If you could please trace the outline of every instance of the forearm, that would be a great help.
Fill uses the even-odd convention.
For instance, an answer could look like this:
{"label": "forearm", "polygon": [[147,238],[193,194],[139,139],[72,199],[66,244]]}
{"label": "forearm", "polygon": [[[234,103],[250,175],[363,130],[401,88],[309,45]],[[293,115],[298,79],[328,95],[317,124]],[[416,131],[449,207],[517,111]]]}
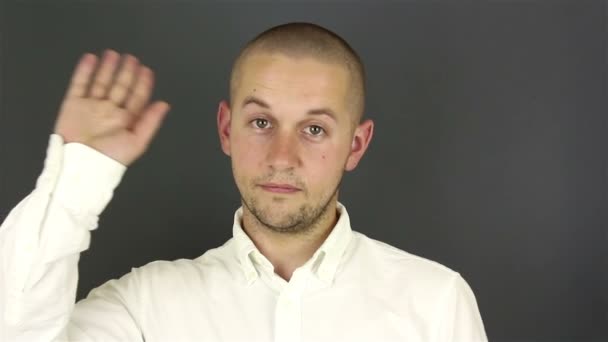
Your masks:
{"label": "forearm", "polygon": [[0,305],[2,315],[0,323],[1,340],[54,340],[67,325],[74,306],[78,275],[79,253],[88,248],[90,241],[90,230],[96,229],[98,216],[111,198],[113,190],[120,180],[125,167],[80,145],[64,145],[60,137],[56,135],[51,137],[44,169],[33,192],[13,209],[0,228]]}

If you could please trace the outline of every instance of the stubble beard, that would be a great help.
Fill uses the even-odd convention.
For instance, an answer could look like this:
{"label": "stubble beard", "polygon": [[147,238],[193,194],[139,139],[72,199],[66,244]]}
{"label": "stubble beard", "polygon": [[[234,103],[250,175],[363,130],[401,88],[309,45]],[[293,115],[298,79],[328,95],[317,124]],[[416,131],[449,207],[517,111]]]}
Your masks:
{"label": "stubble beard", "polygon": [[308,204],[304,204],[299,207],[296,212],[287,214],[280,223],[272,223],[270,219],[272,215],[260,206],[256,198],[252,197],[250,198],[240,197],[243,203],[260,224],[264,227],[277,233],[290,234],[304,234],[312,230],[325,215],[331,202],[334,198],[339,188],[340,182],[339,182],[329,196],[313,204],[319,204],[315,206]]}

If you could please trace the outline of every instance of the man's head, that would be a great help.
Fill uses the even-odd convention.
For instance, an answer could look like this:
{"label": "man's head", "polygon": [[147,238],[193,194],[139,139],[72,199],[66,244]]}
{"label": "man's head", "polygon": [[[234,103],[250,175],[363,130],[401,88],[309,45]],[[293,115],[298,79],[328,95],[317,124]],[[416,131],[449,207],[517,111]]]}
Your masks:
{"label": "man's head", "polygon": [[359,56],[346,41],[336,34],[320,26],[308,23],[289,23],[271,28],[263,32],[246,44],[239,54],[234,63],[231,74],[230,83],[230,93],[231,105],[234,105],[235,93],[242,79],[243,66],[248,57],[257,53],[280,54],[296,59],[307,58],[312,58],[318,61],[330,64],[335,64],[347,69],[349,77],[349,111],[353,113],[353,123],[358,124],[363,116],[365,101],[365,72],[363,64]]}
{"label": "man's head", "polygon": [[[344,172],[355,168],[365,151],[373,134],[373,121],[367,120],[361,123],[364,107],[364,70],[360,59],[344,40],[324,28],[312,24],[294,23],[275,27],[263,32],[246,45],[234,63],[230,83],[230,104],[222,100],[218,110],[218,127],[223,151],[231,157],[234,176],[244,207],[263,225],[277,232],[300,232],[313,227],[328,208],[333,208],[338,196],[338,187]],[[296,189],[286,192],[272,185],[289,186]]]}

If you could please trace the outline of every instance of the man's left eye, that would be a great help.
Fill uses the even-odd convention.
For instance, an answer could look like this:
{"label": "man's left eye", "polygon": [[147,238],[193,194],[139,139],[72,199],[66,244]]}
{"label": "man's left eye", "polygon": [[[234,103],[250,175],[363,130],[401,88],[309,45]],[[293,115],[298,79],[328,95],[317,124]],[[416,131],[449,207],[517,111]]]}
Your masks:
{"label": "man's left eye", "polygon": [[321,127],[317,125],[312,125],[308,127],[308,132],[310,132],[310,134],[314,136],[318,136],[324,133],[324,129]]}

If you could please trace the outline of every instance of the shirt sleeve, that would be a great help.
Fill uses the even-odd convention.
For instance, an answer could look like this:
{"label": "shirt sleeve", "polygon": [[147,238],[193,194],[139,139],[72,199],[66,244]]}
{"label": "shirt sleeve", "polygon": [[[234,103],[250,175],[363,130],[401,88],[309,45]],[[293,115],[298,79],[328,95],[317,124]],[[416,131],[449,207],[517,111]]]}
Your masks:
{"label": "shirt sleeve", "polygon": [[[110,200],[126,169],[124,165],[85,145],[77,143],[64,144],[62,137],[53,133],[50,138],[43,170],[36,183],[35,189],[12,210],[0,227],[0,341],[43,341],[66,340],[87,340],[94,337],[86,334],[87,327],[68,324],[74,307],[78,275],[78,262],[80,253],[89,247],[91,231],[97,228],[98,218]],[[113,310],[124,329],[131,333],[129,340],[136,341],[139,334],[127,311],[119,300],[109,297],[112,308],[99,308],[103,310]]]}
{"label": "shirt sleeve", "polygon": [[455,275],[439,307],[439,327],[435,341],[440,342],[487,342],[487,338],[484,326],[475,297],[470,287],[460,274],[455,273]]}

